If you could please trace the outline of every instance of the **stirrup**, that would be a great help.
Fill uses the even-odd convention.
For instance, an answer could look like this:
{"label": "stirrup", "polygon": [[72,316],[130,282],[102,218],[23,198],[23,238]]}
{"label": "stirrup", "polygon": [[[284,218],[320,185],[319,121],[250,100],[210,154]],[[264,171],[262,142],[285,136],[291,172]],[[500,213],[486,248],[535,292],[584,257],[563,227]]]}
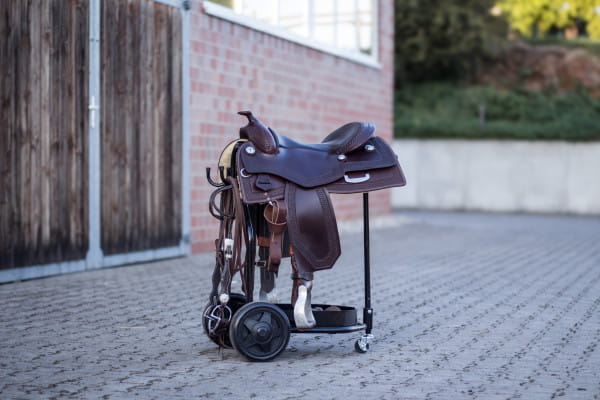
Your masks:
{"label": "stirrup", "polygon": [[[311,292],[310,288],[303,284],[299,284],[297,291],[297,298],[294,307],[294,318],[295,324],[298,329],[308,329],[316,327],[316,321],[312,312],[311,299]],[[312,286],[312,282],[307,285]]]}
{"label": "stirrup", "polygon": [[269,292],[267,292],[262,289],[260,289],[259,294],[259,301],[263,302],[267,302],[273,304],[279,303],[278,302],[277,290],[278,289],[274,288]]}

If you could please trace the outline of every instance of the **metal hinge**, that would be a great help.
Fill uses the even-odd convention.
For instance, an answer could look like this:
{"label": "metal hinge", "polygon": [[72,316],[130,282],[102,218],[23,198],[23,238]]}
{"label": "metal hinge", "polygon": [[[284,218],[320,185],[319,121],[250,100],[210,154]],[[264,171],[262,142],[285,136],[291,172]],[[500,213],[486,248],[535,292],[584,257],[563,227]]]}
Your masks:
{"label": "metal hinge", "polygon": [[90,126],[91,128],[95,128],[96,111],[100,108],[99,107],[96,103],[95,96],[91,96],[91,101],[89,105],[88,106],[89,112],[90,110]]}

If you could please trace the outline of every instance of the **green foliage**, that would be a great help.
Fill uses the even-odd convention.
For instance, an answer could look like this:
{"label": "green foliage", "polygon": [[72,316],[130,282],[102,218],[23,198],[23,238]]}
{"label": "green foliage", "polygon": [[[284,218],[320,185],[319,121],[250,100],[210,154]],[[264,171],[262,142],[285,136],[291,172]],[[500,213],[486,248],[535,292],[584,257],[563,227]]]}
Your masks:
{"label": "green foliage", "polygon": [[495,0],[395,0],[395,43],[396,65],[396,82],[398,87],[407,82],[450,79],[467,79],[475,75],[484,61],[498,54],[503,46],[506,30],[506,26],[501,19],[491,16],[489,11]]}
{"label": "green foliage", "polygon": [[512,27],[525,36],[537,36],[537,34],[544,34],[548,32],[552,29],[562,29],[576,25],[578,20],[585,21],[588,34],[593,38],[600,38],[600,4],[595,0],[499,0],[498,5],[507,15]]}
{"label": "green foliage", "polygon": [[[484,86],[461,87],[447,83],[428,83],[409,86],[397,90],[396,99],[395,132],[396,137],[438,138],[464,138],[579,141],[600,140],[600,99],[591,98],[582,90],[564,94],[548,93],[535,93],[517,89],[501,91],[495,88]],[[480,111],[481,106],[485,106],[485,123],[481,124]]]}
{"label": "green foliage", "polygon": [[584,49],[597,56],[600,56],[600,40],[596,40],[587,38],[580,38],[568,39],[556,37],[545,37],[541,38],[531,38],[526,40],[527,43],[531,45],[556,45],[572,49],[578,48],[580,49]]}

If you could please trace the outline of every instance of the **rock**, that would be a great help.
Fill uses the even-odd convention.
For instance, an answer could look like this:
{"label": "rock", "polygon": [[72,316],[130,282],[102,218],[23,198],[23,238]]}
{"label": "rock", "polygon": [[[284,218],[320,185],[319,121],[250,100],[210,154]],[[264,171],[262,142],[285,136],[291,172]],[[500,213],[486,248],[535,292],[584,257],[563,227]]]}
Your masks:
{"label": "rock", "polygon": [[511,47],[501,59],[489,64],[480,76],[478,81],[496,86],[509,86],[520,85],[525,88],[534,91],[551,90],[566,91],[575,89],[579,85],[587,88],[590,94],[595,97],[600,97],[600,57],[596,56],[585,49],[569,49],[564,47],[547,45],[533,46],[522,43],[517,43]]}

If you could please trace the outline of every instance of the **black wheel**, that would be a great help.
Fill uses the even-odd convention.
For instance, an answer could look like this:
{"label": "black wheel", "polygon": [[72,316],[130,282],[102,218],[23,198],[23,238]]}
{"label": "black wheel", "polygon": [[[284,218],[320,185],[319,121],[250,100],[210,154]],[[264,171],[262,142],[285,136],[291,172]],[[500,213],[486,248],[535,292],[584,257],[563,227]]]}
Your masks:
{"label": "black wheel", "polygon": [[234,348],[243,355],[252,361],[267,361],[273,359],[285,349],[289,341],[290,335],[290,326],[288,318],[284,312],[278,307],[269,303],[257,302],[247,304],[240,308],[233,316],[229,329],[230,339]]}
{"label": "black wheel", "polygon": [[[202,317],[202,323],[205,334],[216,344],[228,348],[233,348],[229,336],[229,325],[231,317],[246,303],[246,298],[243,294],[235,293],[231,293],[228,305],[230,312],[224,311],[224,317],[228,320],[220,322],[216,320],[212,314],[216,307],[209,304],[205,306]],[[219,328],[215,326],[216,322],[222,324]]]}
{"label": "black wheel", "polygon": [[369,345],[368,343],[361,340],[362,339],[357,339],[355,343],[355,351],[359,353],[366,353],[369,349]]}

